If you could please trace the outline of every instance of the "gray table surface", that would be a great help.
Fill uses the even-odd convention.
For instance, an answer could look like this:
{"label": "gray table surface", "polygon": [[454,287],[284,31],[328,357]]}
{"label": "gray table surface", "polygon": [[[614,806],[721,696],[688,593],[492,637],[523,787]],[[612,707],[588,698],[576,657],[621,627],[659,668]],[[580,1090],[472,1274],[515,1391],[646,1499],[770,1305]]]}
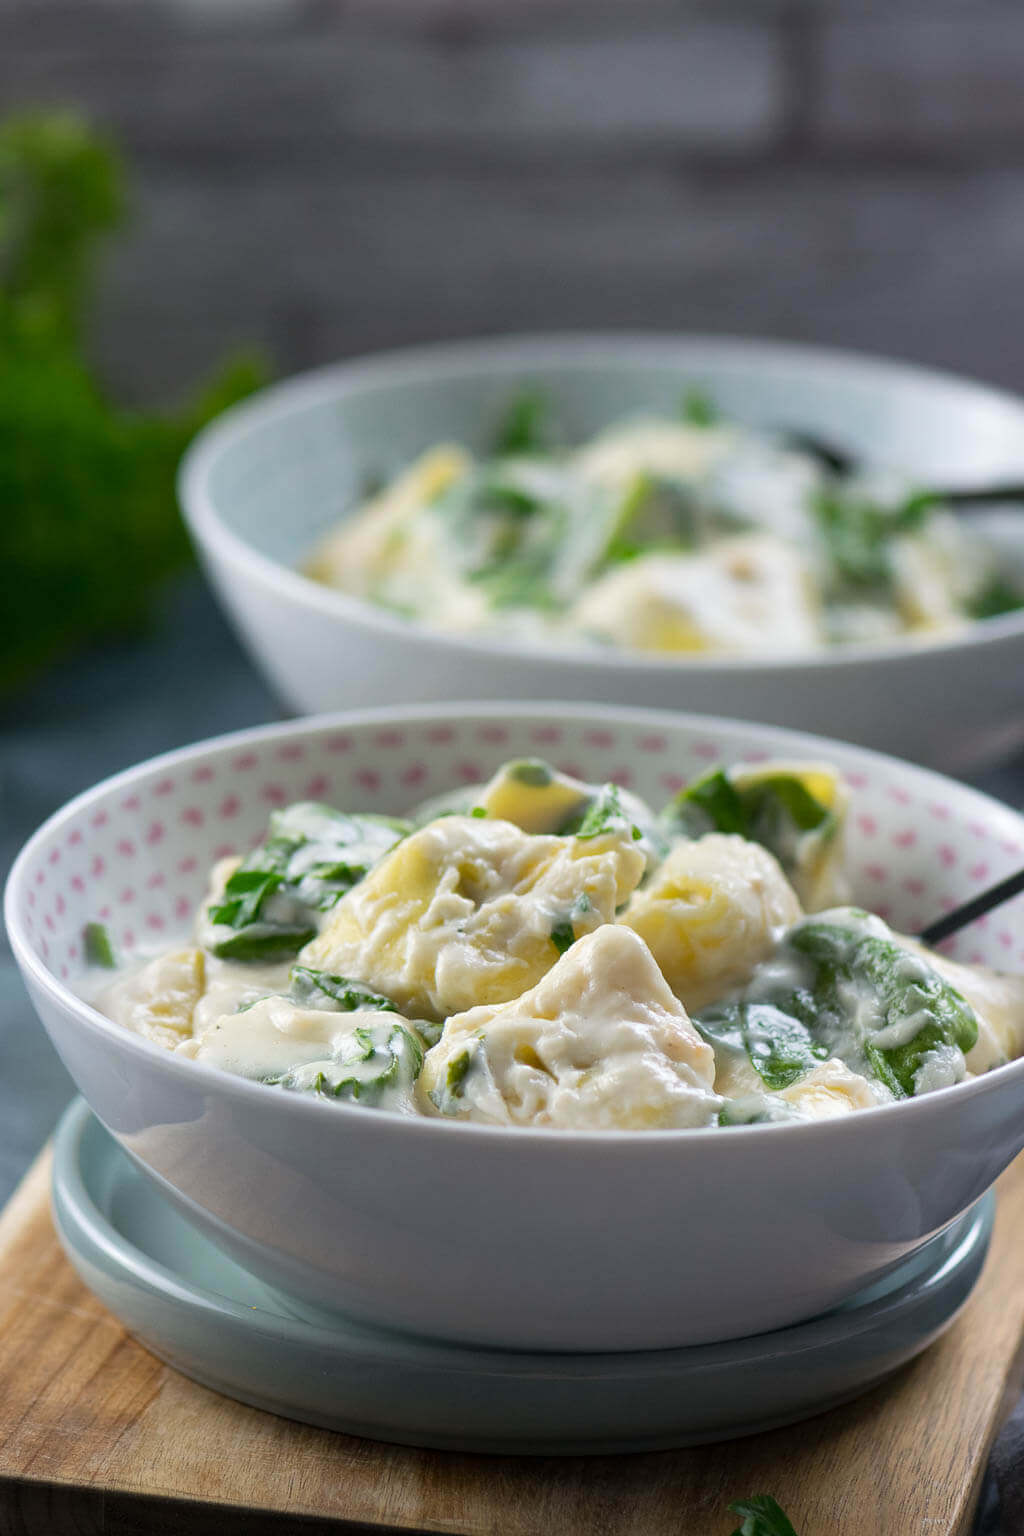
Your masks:
{"label": "gray table surface", "polygon": [[[277,718],[282,711],[232,635],[197,576],[186,577],[169,591],[151,630],[140,638],[94,649],[57,668],[0,707],[0,874],[5,875],[17,850],[34,828],[71,796],[104,777],[151,756],[201,738]],[[35,1018],[4,937],[0,934],[0,1205],[5,1201],[54,1126],[59,1113],[73,1094],[73,1086]],[[997,1442],[979,1513],[975,1536],[1020,1536],[1024,1531],[1024,1402]],[[1024,761],[1022,757],[971,781],[1015,806],[1024,805]]]}

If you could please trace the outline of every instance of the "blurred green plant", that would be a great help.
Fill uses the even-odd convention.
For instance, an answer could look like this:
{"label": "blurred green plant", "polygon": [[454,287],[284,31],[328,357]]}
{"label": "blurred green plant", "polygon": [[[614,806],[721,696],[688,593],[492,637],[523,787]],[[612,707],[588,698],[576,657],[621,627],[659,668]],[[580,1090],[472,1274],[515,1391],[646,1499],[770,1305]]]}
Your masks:
{"label": "blurred green plant", "polygon": [[130,632],[144,623],[159,584],[192,557],[175,503],[175,468],[192,435],[211,417],[264,382],[267,366],[255,355],[230,358],[182,409],[159,414],[119,409],[106,395],[83,354],[83,334],[100,240],[123,226],[127,216],[126,170],[114,144],[72,115],[34,114],[11,118],[0,126],[0,690],[8,689],[87,639]]}

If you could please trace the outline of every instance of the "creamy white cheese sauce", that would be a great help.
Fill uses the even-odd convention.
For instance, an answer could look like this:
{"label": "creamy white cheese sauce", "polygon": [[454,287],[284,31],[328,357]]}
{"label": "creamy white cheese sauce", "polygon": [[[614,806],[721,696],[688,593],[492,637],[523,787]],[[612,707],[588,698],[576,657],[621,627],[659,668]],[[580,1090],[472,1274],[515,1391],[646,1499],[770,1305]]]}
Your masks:
{"label": "creamy white cheese sauce", "polygon": [[914,485],[891,471],[835,478],[815,457],[777,435],[736,425],[650,417],[616,423],[575,451],[522,453],[479,460],[451,445],[432,449],[322,540],[305,567],[314,578],[442,629],[460,632],[487,630],[524,644],[614,645],[644,651],[800,655],[838,644],[906,636],[920,641],[954,633],[976,616],[998,611],[1015,585],[1024,601],[1024,543],[1017,534],[1019,559],[1007,565],[978,529],[936,506],[913,503]]}
{"label": "creamy white cheese sauce", "polygon": [[[1024,980],[935,957],[860,909],[835,905],[808,917],[791,879],[809,901],[840,889],[846,791],[827,764],[766,763],[717,778],[658,818],[636,795],[587,783],[529,760],[507,764],[489,780],[432,805],[422,826],[345,818],[363,840],[342,845],[368,872],[318,907],[302,905],[322,898],[333,853],[323,808],[297,807],[288,813],[295,845],[279,868],[288,872],[263,906],[232,919],[260,937],[276,917],[315,934],[303,947],[273,962],[222,958],[212,949],[236,935],[224,897],[238,860],[217,863],[191,938],[114,973],[93,968],[83,979],[82,994],[128,1030],[191,1059],[274,1086],[402,1112],[564,1128],[643,1129],[831,1117],[952,1085],[1024,1051]],[[703,818],[733,792],[745,795],[787,868],[764,845],[735,833],[682,831],[694,806]],[[802,827],[786,822],[787,805],[806,818]]]}

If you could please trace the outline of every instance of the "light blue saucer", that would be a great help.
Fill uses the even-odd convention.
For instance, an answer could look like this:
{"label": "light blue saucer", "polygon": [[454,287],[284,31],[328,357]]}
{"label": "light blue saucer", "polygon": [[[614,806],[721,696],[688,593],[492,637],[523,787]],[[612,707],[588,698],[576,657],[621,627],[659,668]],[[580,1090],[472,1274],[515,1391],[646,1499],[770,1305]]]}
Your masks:
{"label": "light blue saucer", "polygon": [[533,1354],[464,1348],[367,1328],[281,1299],[199,1236],[125,1156],[80,1100],[66,1111],[54,1143],[53,1206],[58,1235],[81,1278],[139,1340],[162,1359],[209,1388],[287,1417],[356,1435],[417,1446],[514,1454],[581,1454],[665,1449],[744,1435],[795,1421],[856,1397],[923,1349],[950,1323],[969,1295],[983,1265],[992,1226],[995,1199],[991,1194],[897,1270],[835,1311],[801,1325],[718,1345],[622,1354]]}

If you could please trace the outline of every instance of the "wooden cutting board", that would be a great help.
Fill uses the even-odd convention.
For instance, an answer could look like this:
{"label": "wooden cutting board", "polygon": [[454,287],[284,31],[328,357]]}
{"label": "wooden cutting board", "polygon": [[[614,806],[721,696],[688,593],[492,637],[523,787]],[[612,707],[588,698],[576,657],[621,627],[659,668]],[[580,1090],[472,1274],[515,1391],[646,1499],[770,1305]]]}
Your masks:
{"label": "wooden cutting board", "polygon": [[305,1532],[441,1533],[471,1536],[727,1536],[739,1522],[726,1511],[729,1500],[761,1491],[774,1494],[804,1536],[967,1536],[989,1445],[1024,1376],[1024,1158],[1002,1177],[992,1249],[978,1287],[954,1327],[928,1352],[858,1402],[794,1427],[727,1444],[678,1452],[600,1458],[522,1459],[415,1451],[315,1430],[242,1406],[191,1383],[138,1346],[83,1286],[61,1253],[48,1213],[49,1153],[43,1153],[0,1218],[0,1536],[304,1536]]}

